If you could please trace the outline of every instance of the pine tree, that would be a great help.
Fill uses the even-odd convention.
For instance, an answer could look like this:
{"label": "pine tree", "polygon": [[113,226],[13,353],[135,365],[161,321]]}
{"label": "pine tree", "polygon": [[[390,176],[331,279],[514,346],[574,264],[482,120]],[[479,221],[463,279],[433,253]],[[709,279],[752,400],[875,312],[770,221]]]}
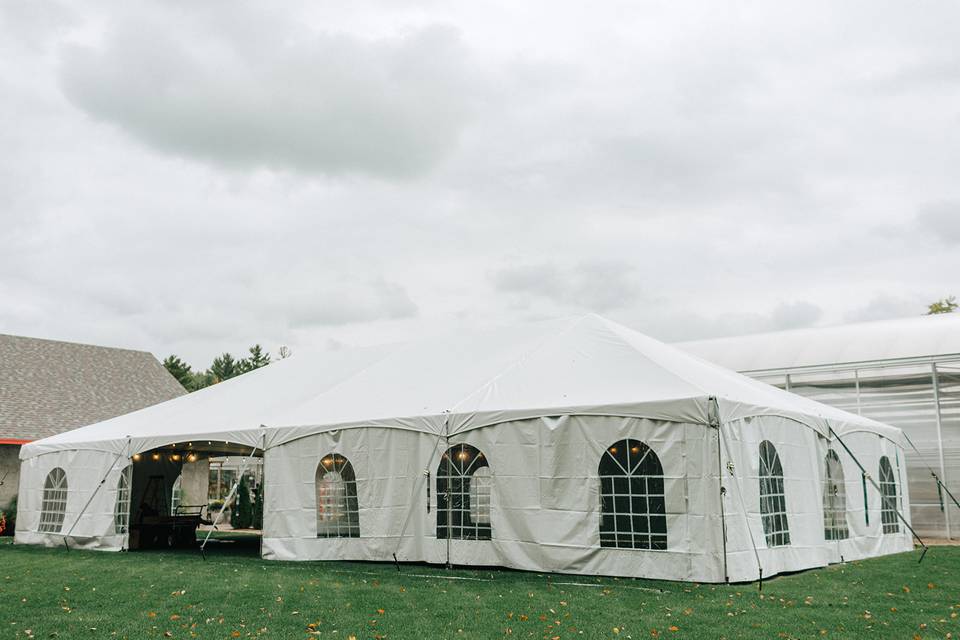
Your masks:
{"label": "pine tree", "polygon": [[225,352],[220,356],[215,358],[209,370],[216,380],[216,382],[221,382],[227,380],[243,373],[239,363],[230,353]]}
{"label": "pine tree", "polygon": [[264,352],[260,344],[256,344],[249,348],[250,356],[240,361],[240,367],[244,373],[257,369],[270,364],[271,360],[269,352]]}
{"label": "pine tree", "polygon": [[247,480],[247,476],[243,475],[240,480],[236,505],[236,512],[235,523],[232,523],[234,528],[243,529],[251,528],[253,521],[253,506],[250,497],[250,489]]}
{"label": "pine tree", "polygon": [[263,487],[262,483],[256,490],[256,494],[253,507],[253,521],[252,526],[253,528],[262,530],[263,526],[263,510],[264,504]]}
{"label": "pine tree", "polygon": [[163,365],[170,374],[187,390],[194,390],[191,388],[194,375],[189,365],[177,356],[172,354],[163,361]]}

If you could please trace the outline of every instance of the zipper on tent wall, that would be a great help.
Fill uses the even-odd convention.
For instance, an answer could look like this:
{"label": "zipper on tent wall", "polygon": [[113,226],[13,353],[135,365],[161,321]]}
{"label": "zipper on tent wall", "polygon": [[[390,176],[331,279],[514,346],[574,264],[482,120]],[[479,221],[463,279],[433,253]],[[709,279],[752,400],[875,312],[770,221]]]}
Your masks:
{"label": "zipper on tent wall", "polygon": [[[451,490],[452,480],[452,472],[446,483],[446,558],[446,568],[451,570],[451,540],[453,528],[452,527],[452,494]],[[449,412],[444,417],[444,441],[445,439],[444,452],[449,451],[450,447],[449,440]],[[438,500],[439,498],[439,490],[438,492]]]}
{"label": "zipper on tent wall", "polygon": [[725,516],[725,508],[724,504],[726,493],[726,488],[723,483],[723,469],[720,436],[720,426],[718,405],[715,396],[708,398],[708,419],[710,427],[715,430],[714,434],[716,439],[717,455],[717,467],[719,491],[719,502],[721,521],[721,535],[723,553],[724,573],[724,579],[725,583],[729,583],[728,563],[727,554],[727,530]]}
{"label": "zipper on tent wall", "polygon": [[265,452],[267,429],[265,425],[261,425],[262,432],[261,447],[260,446],[262,458],[260,474],[261,480],[258,497],[261,504],[260,514],[261,518],[260,527],[261,533],[260,537],[259,554],[261,559],[263,558],[264,536],[264,531],[266,519],[266,490],[267,482],[265,462],[266,462],[266,456]]}

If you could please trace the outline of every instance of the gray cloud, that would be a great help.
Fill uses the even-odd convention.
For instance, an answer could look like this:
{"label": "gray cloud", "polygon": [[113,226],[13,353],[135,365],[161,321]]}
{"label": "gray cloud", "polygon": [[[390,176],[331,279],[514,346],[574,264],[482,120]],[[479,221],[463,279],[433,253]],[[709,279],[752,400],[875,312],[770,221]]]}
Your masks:
{"label": "gray cloud", "polygon": [[300,329],[321,326],[340,325],[386,319],[390,320],[414,317],[418,312],[418,307],[411,299],[405,289],[401,286],[379,279],[369,283],[345,284],[337,289],[315,290],[298,290],[286,293],[278,307],[284,309],[286,319],[292,328]]}
{"label": "gray cloud", "polygon": [[916,223],[921,232],[928,234],[948,244],[960,244],[960,200],[925,205],[917,216]]}
{"label": "gray cloud", "polygon": [[551,263],[523,265],[501,269],[492,275],[493,284],[498,291],[517,296],[523,301],[533,298],[548,299],[556,303],[582,309],[604,311],[631,306],[641,296],[641,285],[634,267],[624,262],[616,261],[598,261],[582,263],[571,267],[561,267]]}
{"label": "gray cloud", "polygon": [[958,230],[949,203],[959,203],[956,82],[958,4],[936,0],[923,11],[895,2],[766,4],[740,13],[710,3],[600,6],[535,1],[490,8],[475,3],[362,0],[350,3],[176,2],[92,0],[65,12],[58,2],[13,0],[0,10],[0,331],[175,352],[195,363],[258,341],[267,346],[350,345],[402,340],[452,326],[482,326],[595,310],[661,338],[677,340],[922,313],[927,302],[956,292]]}
{"label": "gray cloud", "polygon": [[823,315],[823,311],[818,305],[803,301],[788,303],[780,303],[773,310],[771,316],[772,327],[777,330],[801,328],[811,326],[817,323]]}
{"label": "gray cloud", "polygon": [[921,294],[913,293],[902,296],[896,296],[885,294],[876,295],[868,300],[861,306],[847,312],[844,317],[845,321],[852,322],[872,321],[921,315],[926,312],[927,305],[940,297],[945,297],[947,293],[941,295],[932,293],[928,298]]}
{"label": "gray cloud", "polygon": [[140,140],[164,152],[196,158],[229,167],[286,169],[330,174],[357,173],[399,178],[424,174],[455,147],[469,112],[470,67],[465,49],[455,28],[427,25],[390,38],[365,38],[343,33],[309,31],[290,27],[284,40],[253,36],[258,14],[245,16],[243,7],[231,5],[223,9],[240,14],[230,22],[199,33],[172,19],[149,25],[137,20],[123,20],[114,25],[100,45],[65,45],[61,51],[61,83],[72,103],[96,118],[116,125]]}

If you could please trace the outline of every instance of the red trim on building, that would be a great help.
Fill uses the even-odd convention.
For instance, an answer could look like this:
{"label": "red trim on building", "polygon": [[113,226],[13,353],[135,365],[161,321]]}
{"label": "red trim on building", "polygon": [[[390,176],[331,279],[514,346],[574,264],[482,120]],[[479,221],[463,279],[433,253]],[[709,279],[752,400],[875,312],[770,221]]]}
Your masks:
{"label": "red trim on building", "polygon": [[31,440],[15,439],[0,438],[0,445],[22,445],[31,442]]}

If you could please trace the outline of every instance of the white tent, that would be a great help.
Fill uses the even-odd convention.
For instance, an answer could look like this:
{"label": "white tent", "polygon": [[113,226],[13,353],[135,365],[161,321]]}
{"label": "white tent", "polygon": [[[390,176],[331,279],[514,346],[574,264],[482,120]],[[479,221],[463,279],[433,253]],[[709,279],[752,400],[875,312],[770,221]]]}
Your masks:
{"label": "white tent", "polygon": [[511,567],[534,570],[705,581],[750,580],[778,573],[911,549],[906,486],[902,480],[901,431],[770,387],[706,362],[595,315],[477,333],[461,333],[411,344],[334,352],[312,359],[301,355],[178,399],[24,446],[16,542],[79,546],[120,550],[128,545],[127,523],[135,519],[139,468],[173,479],[179,471],[152,461],[156,450],[185,452],[215,443],[263,455],[265,483],[263,557],[288,560],[393,560]]}

